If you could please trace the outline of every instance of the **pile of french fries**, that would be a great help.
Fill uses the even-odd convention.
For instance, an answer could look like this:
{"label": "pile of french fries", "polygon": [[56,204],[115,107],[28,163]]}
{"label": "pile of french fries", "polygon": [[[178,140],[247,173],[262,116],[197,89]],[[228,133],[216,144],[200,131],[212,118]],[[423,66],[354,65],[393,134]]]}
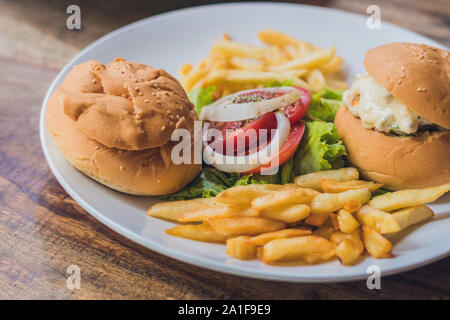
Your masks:
{"label": "pile of french fries", "polygon": [[272,82],[292,81],[292,85],[303,87],[314,92],[319,91],[325,86],[334,89],[343,90],[349,86],[340,72],[343,64],[343,59],[335,53],[335,47],[321,48],[277,31],[268,29],[259,32],[258,37],[267,47],[261,47],[235,42],[226,33],[223,39],[214,42],[212,48],[207,57],[194,66],[187,63],[180,68],[181,82],[187,92],[199,87],[204,88],[211,86],[216,86],[215,98],[219,98],[238,91],[264,86]]}
{"label": "pile of french fries", "polygon": [[423,204],[436,200],[450,189],[450,183],[431,188],[403,190],[372,197],[372,193],[381,188],[383,184],[360,180],[358,171],[352,167],[318,172],[296,177],[293,184],[278,185],[270,184],[256,184],[232,187],[219,193],[216,197],[172,202],[162,202],[154,205],[147,211],[148,215],[180,223],[181,224],[165,231],[170,235],[201,241],[226,243],[227,253],[232,257],[245,260],[258,258],[269,264],[293,261],[301,261],[311,264],[327,261],[336,257],[345,265],[357,264],[365,252],[376,258],[392,258],[392,243],[382,235],[401,231],[414,224],[421,223],[433,217],[434,212]]}

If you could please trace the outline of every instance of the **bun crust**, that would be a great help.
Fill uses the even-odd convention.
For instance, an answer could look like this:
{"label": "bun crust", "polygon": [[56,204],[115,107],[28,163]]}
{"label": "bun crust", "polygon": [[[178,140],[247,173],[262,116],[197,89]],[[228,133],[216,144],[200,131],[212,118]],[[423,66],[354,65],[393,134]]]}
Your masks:
{"label": "bun crust", "polygon": [[149,66],[133,62],[129,62],[119,58],[106,66],[96,61],[89,61],[74,68],[67,76],[58,97],[66,115],[74,121],[77,127],[89,137],[111,148],[117,148],[125,150],[142,150],[161,146],[169,142],[173,130],[177,128],[191,129],[195,116],[192,104],[178,81],[164,71],[153,68]]}
{"label": "bun crust", "polygon": [[450,182],[450,131],[428,132],[421,132],[416,136],[400,137],[387,135],[374,130],[365,129],[358,118],[354,117],[345,106],[341,106],[335,118],[335,123],[339,136],[343,141],[347,150],[349,163],[358,168],[363,178],[383,183],[390,189],[419,188],[439,185]]}
{"label": "bun crust", "polygon": [[187,128],[192,134],[194,122],[197,116],[182,87],[174,78],[162,70],[157,70],[148,66],[117,59],[106,67],[97,61],[90,61],[74,67],[61,86],[55,92],[49,101],[46,111],[46,126],[62,154],[73,166],[86,175],[111,188],[126,193],[138,195],[161,195],[175,192],[183,188],[201,172],[201,164],[185,164],[175,165],[171,159],[171,151],[176,143],[169,141],[173,130],[177,128]]}
{"label": "bun crust", "polygon": [[366,52],[364,63],[367,72],[382,86],[392,93],[394,97],[415,113],[445,128],[450,129],[450,56],[448,51],[422,44],[402,43],[391,43],[376,47]]}
{"label": "bun crust", "polygon": [[168,194],[180,190],[196,177],[201,172],[201,165],[189,165],[185,164],[175,165],[170,161],[171,145],[139,151],[131,151],[109,148],[90,138],[77,128],[76,124],[64,113],[57,98],[62,89],[58,89],[48,102],[46,113],[46,122],[47,128],[64,157],[77,169],[93,179],[113,189],[130,194],[141,195],[157,195]]}

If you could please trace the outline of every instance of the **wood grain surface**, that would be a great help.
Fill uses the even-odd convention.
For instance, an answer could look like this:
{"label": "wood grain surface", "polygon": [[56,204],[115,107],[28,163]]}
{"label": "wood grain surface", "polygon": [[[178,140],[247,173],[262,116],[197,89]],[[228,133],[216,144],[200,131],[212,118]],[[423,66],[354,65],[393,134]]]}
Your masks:
{"label": "wood grain surface", "polygon": [[[65,29],[66,9],[70,1],[12,1],[0,0],[0,247],[0,299],[360,299],[364,298],[397,299],[450,299],[450,257],[422,268],[382,279],[382,290],[368,290],[364,281],[335,284],[295,284],[247,279],[206,270],[173,260],[138,245],[112,231],[94,219],[69,197],[52,175],[41,152],[38,130],[38,120],[41,103],[51,81],[61,67],[84,46],[102,35],[130,22],[164,11],[201,3],[197,1],[78,1],[83,13],[83,30],[75,32]],[[320,5],[338,8],[364,14],[369,3],[381,5],[383,19],[422,33],[450,47],[450,5],[448,1],[434,0],[358,1],[337,0],[333,1],[307,1]],[[81,272],[81,290],[70,290],[66,287],[67,267],[72,264],[79,265]]]}

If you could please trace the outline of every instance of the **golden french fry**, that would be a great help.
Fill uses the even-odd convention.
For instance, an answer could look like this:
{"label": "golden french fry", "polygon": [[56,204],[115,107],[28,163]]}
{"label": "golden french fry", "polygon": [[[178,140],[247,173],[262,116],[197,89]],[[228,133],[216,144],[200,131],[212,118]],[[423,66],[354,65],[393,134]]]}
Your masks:
{"label": "golden french fry", "polygon": [[332,170],[328,170],[316,172],[295,177],[294,183],[307,188],[311,188],[320,191],[322,191],[320,184],[323,179],[333,179],[342,182],[352,180],[359,179],[359,172],[355,168],[347,167],[349,168],[344,168]]}
{"label": "golden french fry", "polygon": [[167,234],[188,239],[207,242],[217,242],[224,243],[227,238],[218,233],[207,224],[203,223],[202,224],[188,225],[179,225],[165,231]]}
{"label": "golden french fry", "polygon": [[343,232],[348,234],[354,232],[360,225],[358,221],[353,217],[352,213],[351,213],[344,209],[341,209],[338,214],[337,218],[339,229]]}
{"label": "golden french fry", "polygon": [[333,213],[328,217],[330,217],[330,221],[332,226],[333,226],[334,230],[339,230],[339,225],[338,218],[337,214]]}
{"label": "golden french fry", "polygon": [[328,260],[335,256],[336,246],[325,238],[312,235],[306,236],[273,240],[265,244],[263,248],[262,259],[265,263],[272,263],[282,261],[286,261],[305,260],[309,263],[314,263],[319,262],[316,260]]}
{"label": "golden french fry", "polygon": [[289,204],[309,204],[315,196],[320,193],[312,189],[299,187],[301,188],[294,188],[286,190],[283,190],[264,195],[253,200],[251,204],[252,208],[259,210],[276,206],[284,205]]}
{"label": "golden french fry", "polygon": [[343,58],[339,57],[340,56],[335,55],[327,62],[319,67],[322,72],[325,73],[329,74],[330,73],[334,73],[340,71],[342,67],[344,61]]}
{"label": "golden french fry", "polygon": [[178,220],[180,222],[201,222],[206,220],[206,218],[213,217],[229,218],[230,217],[251,217],[259,215],[259,211],[253,209],[247,206],[217,206],[204,209],[192,211],[188,211],[184,212]]}
{"label": "golden french fry", "polygon": [[288,223],[292,223],[300,221],[304,219],[309,216],[310,210],[310,206],[303,204],[294,204],[292,205],[284,205],[267,208],[260,211],[260,216],[268,218],[283,221]]}
{"label": "golden french fry", "polygon": [[182,76],[185,76],[192,70],[193,66],[191,65],[192,64],[186,63],[184,64],[180,67],[179,72]]}
{"label": "golden french fry", "polygon": [[358,180],[353,180],[342,182],[340,182],[334,179],[323,179],[320,184],[323,191],[329,193],[337,193],[352,190],[364,188],[368,188],[372,192],[376,191],[383,186],[383,184],[370,181]]}
{"label": "golden french fry", "polygon": [[257,246],[253,244],[248,242],[249,236],[240,236],[238,237],[230,238],[226,240],[226,245],[227,249],[226,253],[231,256],[238,259],[245,260],[256,259],[256,252]]}
{"label": "golden french fry", "polygon": [[420,223],[430,219],[434,216],[434,212],[430,208],[426,206],[420,205],[421,206],[412,207],[405,209],[393,212],[392,217],[397,221],[400,226],[400,230],[406,229],[408,227],[412,225]]}
{"label": "golden french fry", "polygon": [[334,227],[331,225],[331,221],[330,223],[325,223],[321,226],[315,230],[313,231],[313,235],[314,235],[325,238],[329,240],[331,236],[335,231]]}
{"label": "golden french fry", "polygon": [[351,265],[361,256],[364,251],[364,246],[362,241],[359,235],[359,230],[357,230],[357,235],[353,237],[345,239],[338,244],[336,251],[336,255],[343,265]]}
{"label": "golden french fry", "polygon": [[264,29],[266,30],[261,30],[258,34],[259,39],[264,43],[270,46],[275,46],[282,49],[283,48],[287,46],[297,46],[299,42],[298,40],[284,33],[280,32],[270,29]]}
{"label": "golden french fry", "polygon": [[356,200],[351,200],[345,203],[343,209],[351,213],[355,212],[360,209],[361,205],[361,202]]}
{"label": "golden french fry", "polygon": [[212,217],[206,219],[207,223],[218,233],[228,238],[243,235],[256,235],[258,234],[276,231],[284,228],[287,226],[284,222],[275,220],[258,217],[247,217],[225,218],[218,218]]}
{"label": "golden french fry", "polygon": [[279,65],[288,61],[288,59],[284,52],[282,52],[279,48],[275,47],[270,47],[266,48],[266,64],[269,66],[274,66]]}
{"label": "golden french fry", "polygon": [[381,234],[397,232],[401,230],[400,224],[398,222],[391,214],[381,210],[374,208],[369,205],[364,205],[357,211],[356,215],[359,221],[363,225],[368,226],[376,231]]}
{"label": "golden french fry", "polygon": [[275,71],[283,71],[295,69],[304,68],[312,69],[330,60],[334,56],[335,52],[335,47],[332,47],[324,49],[319,49],[311,53],[305,55],[300,58],[294,59],[287,62],[283,64],[276,66],[270,67],[270,70]]}
{"label": "golden french fry", "polygon": [[305,221],[307,224],[319,227],[323,225],[329,218],[331,213],[327,212],[316,213],[310,214],[306,220]]}
{"label": "golden french fry", "polygon": [[327,75],[325,76],[326,86],[333,90],[344,90],[348,89],[349,86],[347,81],[345,80],[333,78]]}
{"label": "golden french fry", "polygon": [[214,42],[212,50],[215,51],[221,52],[231,57],[235,56],[249,58],[259,60],[263,60],[265,55],[265,49],[260,47],[239,43],[232,41],[223,40],[219,40]]}
{"label": "golden french fry", "polygon": [[307,229],[297,228],[291,228],[287,229],[284,229],[277,231],[266,233],[260,234],[256,236],[252,237],[247,240],[247,242],[253,244],[253,245],[262,246],[271,241],[275,239],[279,239],[297,237],[301,236],[310,235],[311,234],[311,230]]}
{"label": "golden french fry", "polygon": [[311,205],[311,213],[330,213],[338,210],[342,208],[347,201],[354,200],[360,201],[363,204],[369,202],[371,195],[370,191],[366,188],[362,189],[350,190],[344,192],[338,193],[322,193],[318,195],[312,200]]}
{"label": "golden french fry", "polygon": [[199,80],[207,75],[209,71],[210,67],[210,63],[209,59],[204,59],[206,60],[203,60],[192,68],[188,74],[181,79],[181,83],[187,92],[191,91],[194,86]]}
{"label": "golden french fry", "polygon": [[272,191],[282,190],[284,186],[272,184],[251,184],[249,185],[232,187],[221,192],[215,197],[215,201],[219,203],[234,205],[250,205],[252,201],[256,198],[274,192]]}
{"label": "golden french fry", "polygon": [[434,201],[444,194],[450,190],[450,182],[439,186],[427,188],[419,189],[415,189],[403,190],[385,194],[373,198],[369,203],[369,205],[375,208],[389,212],[394,210],[408,207],[417,206],[428,203]]}
{"label": "golden french fry", "polygon": [[373,229],[367,226],[362,226],[363,234],[363,239],[364,245],[368,253],[372,256],[378,259],[392,257],[392,245],[390,241],[389,241],[380,234]]}
{"label": "golden french fry", "polygon": [[263,71],[264,69],[264,65],[259,61],[250,61],[247,59],[235,56],[230,59],[231,66],[234,68],[249,71]]}
{"label": "golden french fry", "polygon": [[307,82],[311,89],[311,91],[316,92],[320,91],[325,85],[325,79],[322,73],[319,69],[313,69],[307,76]]}
{"label": "golden french fry", "polygon": [[146,213],[150,216],[164,219],[172,221],[178,221],[181,217],[184,211],[193,211],[197,210],[206,209],[210,207],[214,201],[214,198],[207,198],[203,199],[198,199],[178,201],[168,202],[160,202],[155,204],[148,209]]}
{"label": "golden french fry", "polygon": [[211,70],[204,80],[202,86],[217,85],[256,85],[261,84],[263,85],[274,81],[278,82],[291,81],[294,86],[300,86],[304,84],[304,82],[297,78],[307,73],[307,71],[303,69],[282,72],[262,71],[239,70],[229,69],[214,69],[216,70]]}

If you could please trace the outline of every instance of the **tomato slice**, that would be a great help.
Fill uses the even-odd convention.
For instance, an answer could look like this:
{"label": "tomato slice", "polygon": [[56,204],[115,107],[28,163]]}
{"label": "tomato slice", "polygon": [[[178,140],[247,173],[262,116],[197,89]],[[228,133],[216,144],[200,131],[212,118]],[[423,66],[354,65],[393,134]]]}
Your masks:
{"label": "tomato slice", "polygon": [[305,130],[305,125],[302,121],[292,126],[289,134],[285,143],[279,152],[278,157],[278,162],[273,159],[268,163],[259,167],[242,174],[256,174],[260,173],[262,169],[266,170],[267,169],[272,169],[284,163],[295,153],[302,138]]}
{"label": "tomato slice", "polygon": [[[234,146],[233,153],[241,153],[255,146],[261,147],[263,143],[268,143],[265,136],[263,140],[261,129],[267,129],[270,133],[270,129],[275,129],[277,126],[277,120],[274,112],[269,112],[258,118],[243,126],[244,122],[242,121],[228,122],[223,125],[220,130],[221,130],[223,139],[219,139],[212,143],[223,143],[223,150],[224,154],[228,150],[226,146],[231,144]],[[255,130],[257,139],[255,141],[251,141],[249,133],[250,130]],[[235,130],[230,134],[229,130]]]}
{"label": "tomato slice", "polygon": [[305,89],[300,87],[295,87],[301,92],[301,96],[299,100],[295,103],[284,108],[285,110],[285,114],[290,121],[291,124],[294,124],[298,122],[303,118],[307,111],[309,106],[310,100],[310,95],[309,91]]}

